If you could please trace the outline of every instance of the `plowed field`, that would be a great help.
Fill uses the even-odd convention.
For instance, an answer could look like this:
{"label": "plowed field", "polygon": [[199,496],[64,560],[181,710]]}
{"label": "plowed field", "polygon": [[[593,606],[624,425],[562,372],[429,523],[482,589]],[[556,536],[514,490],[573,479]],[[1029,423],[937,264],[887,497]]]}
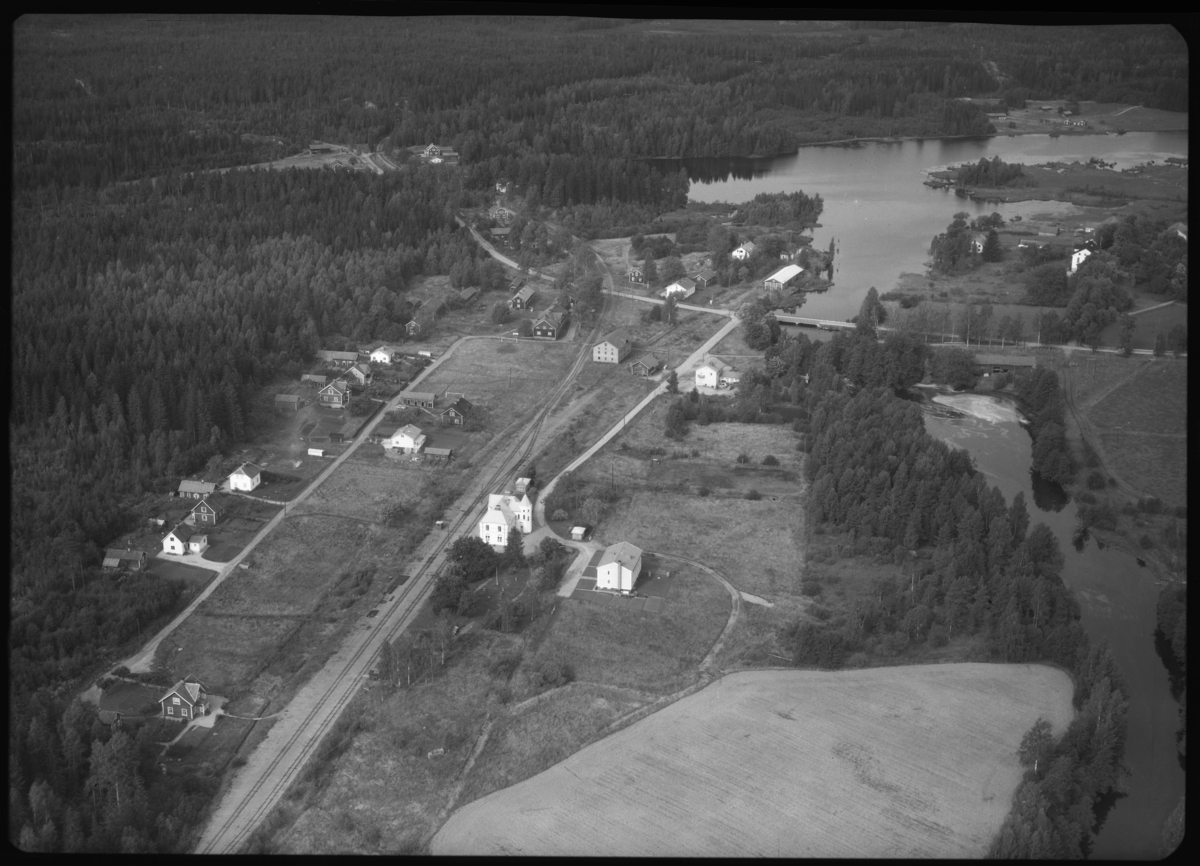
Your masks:
{"label": "plowed field", "polygon": [[585,749],[531,779],[468,804],[452,816],[431,842],[433,854],[865,857],[981,857],[1006,815],[1022,771],[1014,754],[1024,732],[1043,715],[1060,735],[1072,716],[1070,677],[1056,669],[1034,665],[956,664],[837,672],[767,671],[736,673]]}

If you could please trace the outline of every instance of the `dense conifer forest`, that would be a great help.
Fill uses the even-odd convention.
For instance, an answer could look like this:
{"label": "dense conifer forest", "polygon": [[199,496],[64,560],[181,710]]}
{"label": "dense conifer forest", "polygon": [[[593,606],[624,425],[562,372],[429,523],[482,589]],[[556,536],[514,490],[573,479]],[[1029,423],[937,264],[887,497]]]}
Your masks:
{"label": "dense conifer forest", "polygon": [[[28,851],[182,851],[214,785],[155,776],[153,734],[115,733],[68,699],[109,649],[127,647],[147,625],[179,607],[181,587],[152,577],[108,578],[99,569],[102,548],[131,525],[141,495],[162,491],[252,434],[251,396],[277,377],[297,375],[317,347],[397,338],[411,308],[407,290],[423,274],[450,274],[457,285],[485,278],[479,250],[453,220],[458,208],[483,204],[499,179],[517,184],[529,215],[570,208],[572,231],[601,231],[611,222],[643,223],[686,203],[687,176],[662,172],[649,157],[770,154],[811,142],[854,136],[986,134],[992,130],[982,109],[958,97],[1099,99],[1181,110],[1187,103],[1186,44],[1168,27],[1073,28],[1070,41],[1049,30],[954,24],[885,29],[829,24],[781,26],[777,31],[666,33],[644,21],[504,18],[57,16],[22,17],[14,26],[11,412],[10,837]],[[927,576],[921,603],[935,625],[995,630],[999,657],[1077,659],[1069,605],[1045,588],[1054,558],[1014,534],[1009,549],[963,550],[964,561],[1004,562],[981,589],[957,585],[948,561]],[[915,347],[840,341],[815,365],[812,393],[833,392],[831,407],[862,415],[862,433],[886,416],[899,454],[940,466],[952,501],[971,504],[987,531],[927,515],[913,530],[919,543],[990,540],[998,506],[956,457],[919,442],[910,412],[870,396],[911,370]],[[874,452],[849,474],[822,469],[821,513],[876,538],[905,542],[911,521],[865,514],[861,500],[880,480]],[[216,171],[296,154],[314,139],[385,151],[402,168],[381,176],[323,171]],[[754,384],[760,401],[782,385],[799,392],[788,358],[768,352],[770,377]],[[406,147],[432,141],[459,151],[459,166],[433,166],[407,159]],[[538,257],[561,249],[535,219],[518,233],[523,255]],[[785,214],[800,226],[820,213],[820,200],[787,201]],[[872,627],[910,621],[902,593]],[[813,443],[836,417],[813,406]],[[723,280],[728,277],[729,236],[715,238]],[[815,443],[819,467],[843,459]],[[955,585],[969,596],[964,606],[942,598]],[[772,219],[783,201],[758,202]]]}

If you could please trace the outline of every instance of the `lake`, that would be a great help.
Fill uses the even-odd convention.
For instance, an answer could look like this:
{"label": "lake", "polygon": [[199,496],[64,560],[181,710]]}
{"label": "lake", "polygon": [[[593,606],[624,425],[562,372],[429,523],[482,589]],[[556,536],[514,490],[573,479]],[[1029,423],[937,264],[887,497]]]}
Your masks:
{"label": "lake", "polygon": [[[759,159],[702,159],[667,161],[667,168],[684,166],[693,180],[688,196],[692,201],[742,203],[763,192],[820,193],[825,205],[813,243],[824,250],[836,238],[835,285],[828,293],[809,295],[802,312],[808,316],[843,320],[856,314],[868,287],[892,291],[901,272],[924,273],[930,242],[960,210],[975,215],[997,211],[1005,217],[1077,213],[1070,203],[1032,201],[998,205],[976,203],[923,185],[928,171],[999,155],[1006,162],[1085,161],[1093,155],[1121,167],[1188,154],[1187,132],[1097,136],[1025,136],[871,143],[856,147],[809,146],[790,156]],[[1155,612],[1159,588],[1150,572],[1124,553],[1101,549],[1093,538],[1075,549],[1076,507],[1053,485],[1035,485],[1030,471],[1031,441],[1011,404],[1002,398],[973,395],[949,395],[941,398],[964,415],[952,420],[927,417],[928,432],[971,452],[979,469],[1009,499],[1023,490],[1032,521],[1046,523],[1058,538],[1065,557],[1063,578],[1081,604],[1083,626],[1093,640],[1106,640],[1125,679],[1130,703],[1125,761],[1131,772],[1129,792],[1108,812],[1091,856],[1096,859],[1158,858],[1163,823],[1184,792],[1184,775],[1174,754],[1178,704],[1171,698],[1168,675],[1154,648]]]}
{"label": "lake", "polygon": [[742,203],[763,192],[802,192],[821,195],[825,206],[813,238],[816,248],[827,249],[832,237],[838,243],[833,278],[835,285],[829,292],[810,294],[803,308],[803,315],[843,320],[856,314],[868,287],[875,286],[881,294],[894,289],[900,273],[924,273],[932,237],[944,231],[956,212],[965,211],[973,215],[999,212],[1005,217],[1077,213],[1075,205],[1057,202],[1022,202],[1000,205],[976,203],[923,185],[927,171],[998,155],[1007,162],[1085,161],[1093,155],[1121,167],[1188,154],[1187,132],[1114,135],[1064,136],[1054,139],[1046,135],[869,143],[856,147],[822,146],[801,148],[797,154],[771,158],[712,158],[657,161],[665,169],[685,168],[693,179],[689,192],[690,201]]}

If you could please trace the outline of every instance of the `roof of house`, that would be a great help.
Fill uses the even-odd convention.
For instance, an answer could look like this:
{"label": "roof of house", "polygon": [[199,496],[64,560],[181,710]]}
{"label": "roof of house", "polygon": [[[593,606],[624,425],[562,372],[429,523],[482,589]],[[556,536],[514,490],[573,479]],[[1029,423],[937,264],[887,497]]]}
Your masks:
{"label": "roof of house", "polygon": [[356,362],[358,359],[358,352],[353,352],[326,350],[318,350],[315,355],[322,360],[335,361],[347,361]]}
{"label": "roof of house", "polygon": [[631,342],[627,333],[622,329],[616,329],[603,337],[596,345],[600,345],[604,343],[608,343],[618,348],[622,348]]}
{"label": "roof of house", "polygon": [[1028,356],[1016,356],[997,354],[975,354],[976,363],[981,365],[1014,366],[1031,367],[1036,365],[1036,359]]}
{"label": "roof of house", "polygon": [[327,381],[327,377],[323,375],[313,374],[303,374],[300,381],[311,381],[323,384]]}
{"label": "roof of house", "polygon": [[160,702],[164,701],[176,694],[188,700],[193,704],[197,703],[201,697],[207,690],[201,682],[185,679],[178,682],[159,699]]}
{"label": "roof of house", "polygon": [[426,392],[406,390],[400,393],[401,400],[414,400],[423,401],[436,400],[439,395],[435,392]]}
{"label": "roof of house", "polygon": [[661,362],[657,357],[650,353],[646,353],[631,361],[631,365],[636,365],[641,364],[647,367],[647,369],[653,369],[661,364]]}
{"label": "roof of house", "polygon": [[1167,227],[1167,231],[1177,231],[1183,234],[1186,239],[1188,231],[1188,224],[1181,222],[1177,222]]}
{"label": "roof of house", "polygon": [[291,394],[276,394],[273,401],[280,403],[296,403],[301,399],[299,395]]}
{"label": "roof of house", "polygon": [[395,431],[394,436],[402,435],[414,441],[419,437],[424,435],[422,430],[417,426],[409,424],[402,427]]}
{"label": "roof of house", "polygon": [[442,409],[440,414],[445,415],[453,410],[459,414],[464,416],[470,412],[472,406],[464,397],[460,396]]}
{"label": "roof of house", "polygon": [[202,481],[185,479],[180,482],[178,488],[178,492],[183,493],[196,493],[205,494],[213,492],[216,486],[215,483]]}
{"label": "roof of house", "polygon": [[468,301],[472,299],[478,295],[480,291],[478,287],[469,287],[459,292],[459,297],[461,300]]}
{"label": "roof of house", "polygon": [[321,393],[332,390],[340,394],[344,394],[348,392],[349,388],[348,384],[343,380],[340,379],[330,383],[321,389]]}
{"label": "roof of house", "polygon": [[557,307],[551,307],[541,313],[535,323],[535,326],[545,322],[551,325],[557,329],[562,326],[566,313],[567,312]]}
{"label": "roof of house", "polygon": [[694,281],[689,278],[684,277],[676,281],[669,286],[668,289],[675,286],[678,286],[685,289],[694,289],[696,285]]}
{"label": "roof of house", "polygon": [[110,559],[114,559],[118,561],[127,560],[138,561],[146,557],[145,552],[140,550],[114,549],[107,549],[105,555],[106,564]]}
{"label": "roof of house", "polygon": [[192,510],[194,511],[203,505],[207,504],[214,511],[220,511],[229,507],[230,500],[222,494],[217,493],[213,493],[204,497]]}
{"label": "roof of house", "polygon": [[713,369],[717,374],[733,370],[728,365],[714,358],[706,357],[703,362],[697,370],[707,367]]}
{"label": "roof of house", "polygon": [[489,229],[489,233],[494,236],[505,236],[511,233],[512,229],[511,227],[497,227]]}
{"label": "roof of house", "polygon": [[631,570],[636,566],[643,553],[641,549],[627,542],[619,542],[606,548],[599,562],[597,568],[613,562],[619,562],[621,566]]}
{"label": "roof of house", "polygon": [[[180,523],[169,532],[168,536],[173,534],[181,541],[186,542],[198,534],[196,530],[184,523]],[[165,541],[166,536],[163,537]]]}
{"label": "roof of house", "polygon": [[427,456],[441,456],[448,457],[453,453],[451,448],[428,447],[424,449]]}
{"label": "roof of house", "polygon": [[742,249],[745,253],[751,253],[758,247],[755,243],[751,241],[747,241],[739,246],[738,249]]}
{"label": "roof of house", "polygon": [[696,275],[696,280],[713,281],[717,276],[716,271],[710,268],[708,268]]}
{"label": "roof of house", "polygon": [[234,475],[239,474],[252,478],[261,474],[261,468],[253,463],[247,462],[238,467],[232,474]]}
{"label": "roof of house", "polygon": [[351,369],[355,369],[369,376],[372,375],[372,371],[368,363],[359,362],[354,365]]}
{"label": "roof of house", "polygon": [[803,272],[804,269],[800,266],[795,264],[788,264],[771,275],[766,279],[769,281],[777,281],[781,283],[785,283],[793,279]]}
{"label": "roof of house", "polygon": [[524,286],[514,295],[514,299],[519,297],[523,302],[529,300],[529,298],[533,296],[535,290],[533,286]]}

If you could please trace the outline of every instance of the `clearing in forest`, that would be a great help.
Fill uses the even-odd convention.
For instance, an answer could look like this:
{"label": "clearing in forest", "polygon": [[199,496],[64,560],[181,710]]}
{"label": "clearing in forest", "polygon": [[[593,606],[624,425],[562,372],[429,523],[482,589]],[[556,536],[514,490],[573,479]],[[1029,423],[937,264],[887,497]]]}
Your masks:
{"label": "clearing in forest", "polygon": [[1072,717],[1070,677],[1062,671],[1039,665],[955,664],[836,672],[766,671],[736,673],[583,750],[537,776],[466,805],[452,816],[431,842],[433,854],[479,854],[637,856],[964,857],[981,857],[1004,819],[1022,772],[1015,753],[1022,737],[1038,717],[1046,717],[1060,735]]}

